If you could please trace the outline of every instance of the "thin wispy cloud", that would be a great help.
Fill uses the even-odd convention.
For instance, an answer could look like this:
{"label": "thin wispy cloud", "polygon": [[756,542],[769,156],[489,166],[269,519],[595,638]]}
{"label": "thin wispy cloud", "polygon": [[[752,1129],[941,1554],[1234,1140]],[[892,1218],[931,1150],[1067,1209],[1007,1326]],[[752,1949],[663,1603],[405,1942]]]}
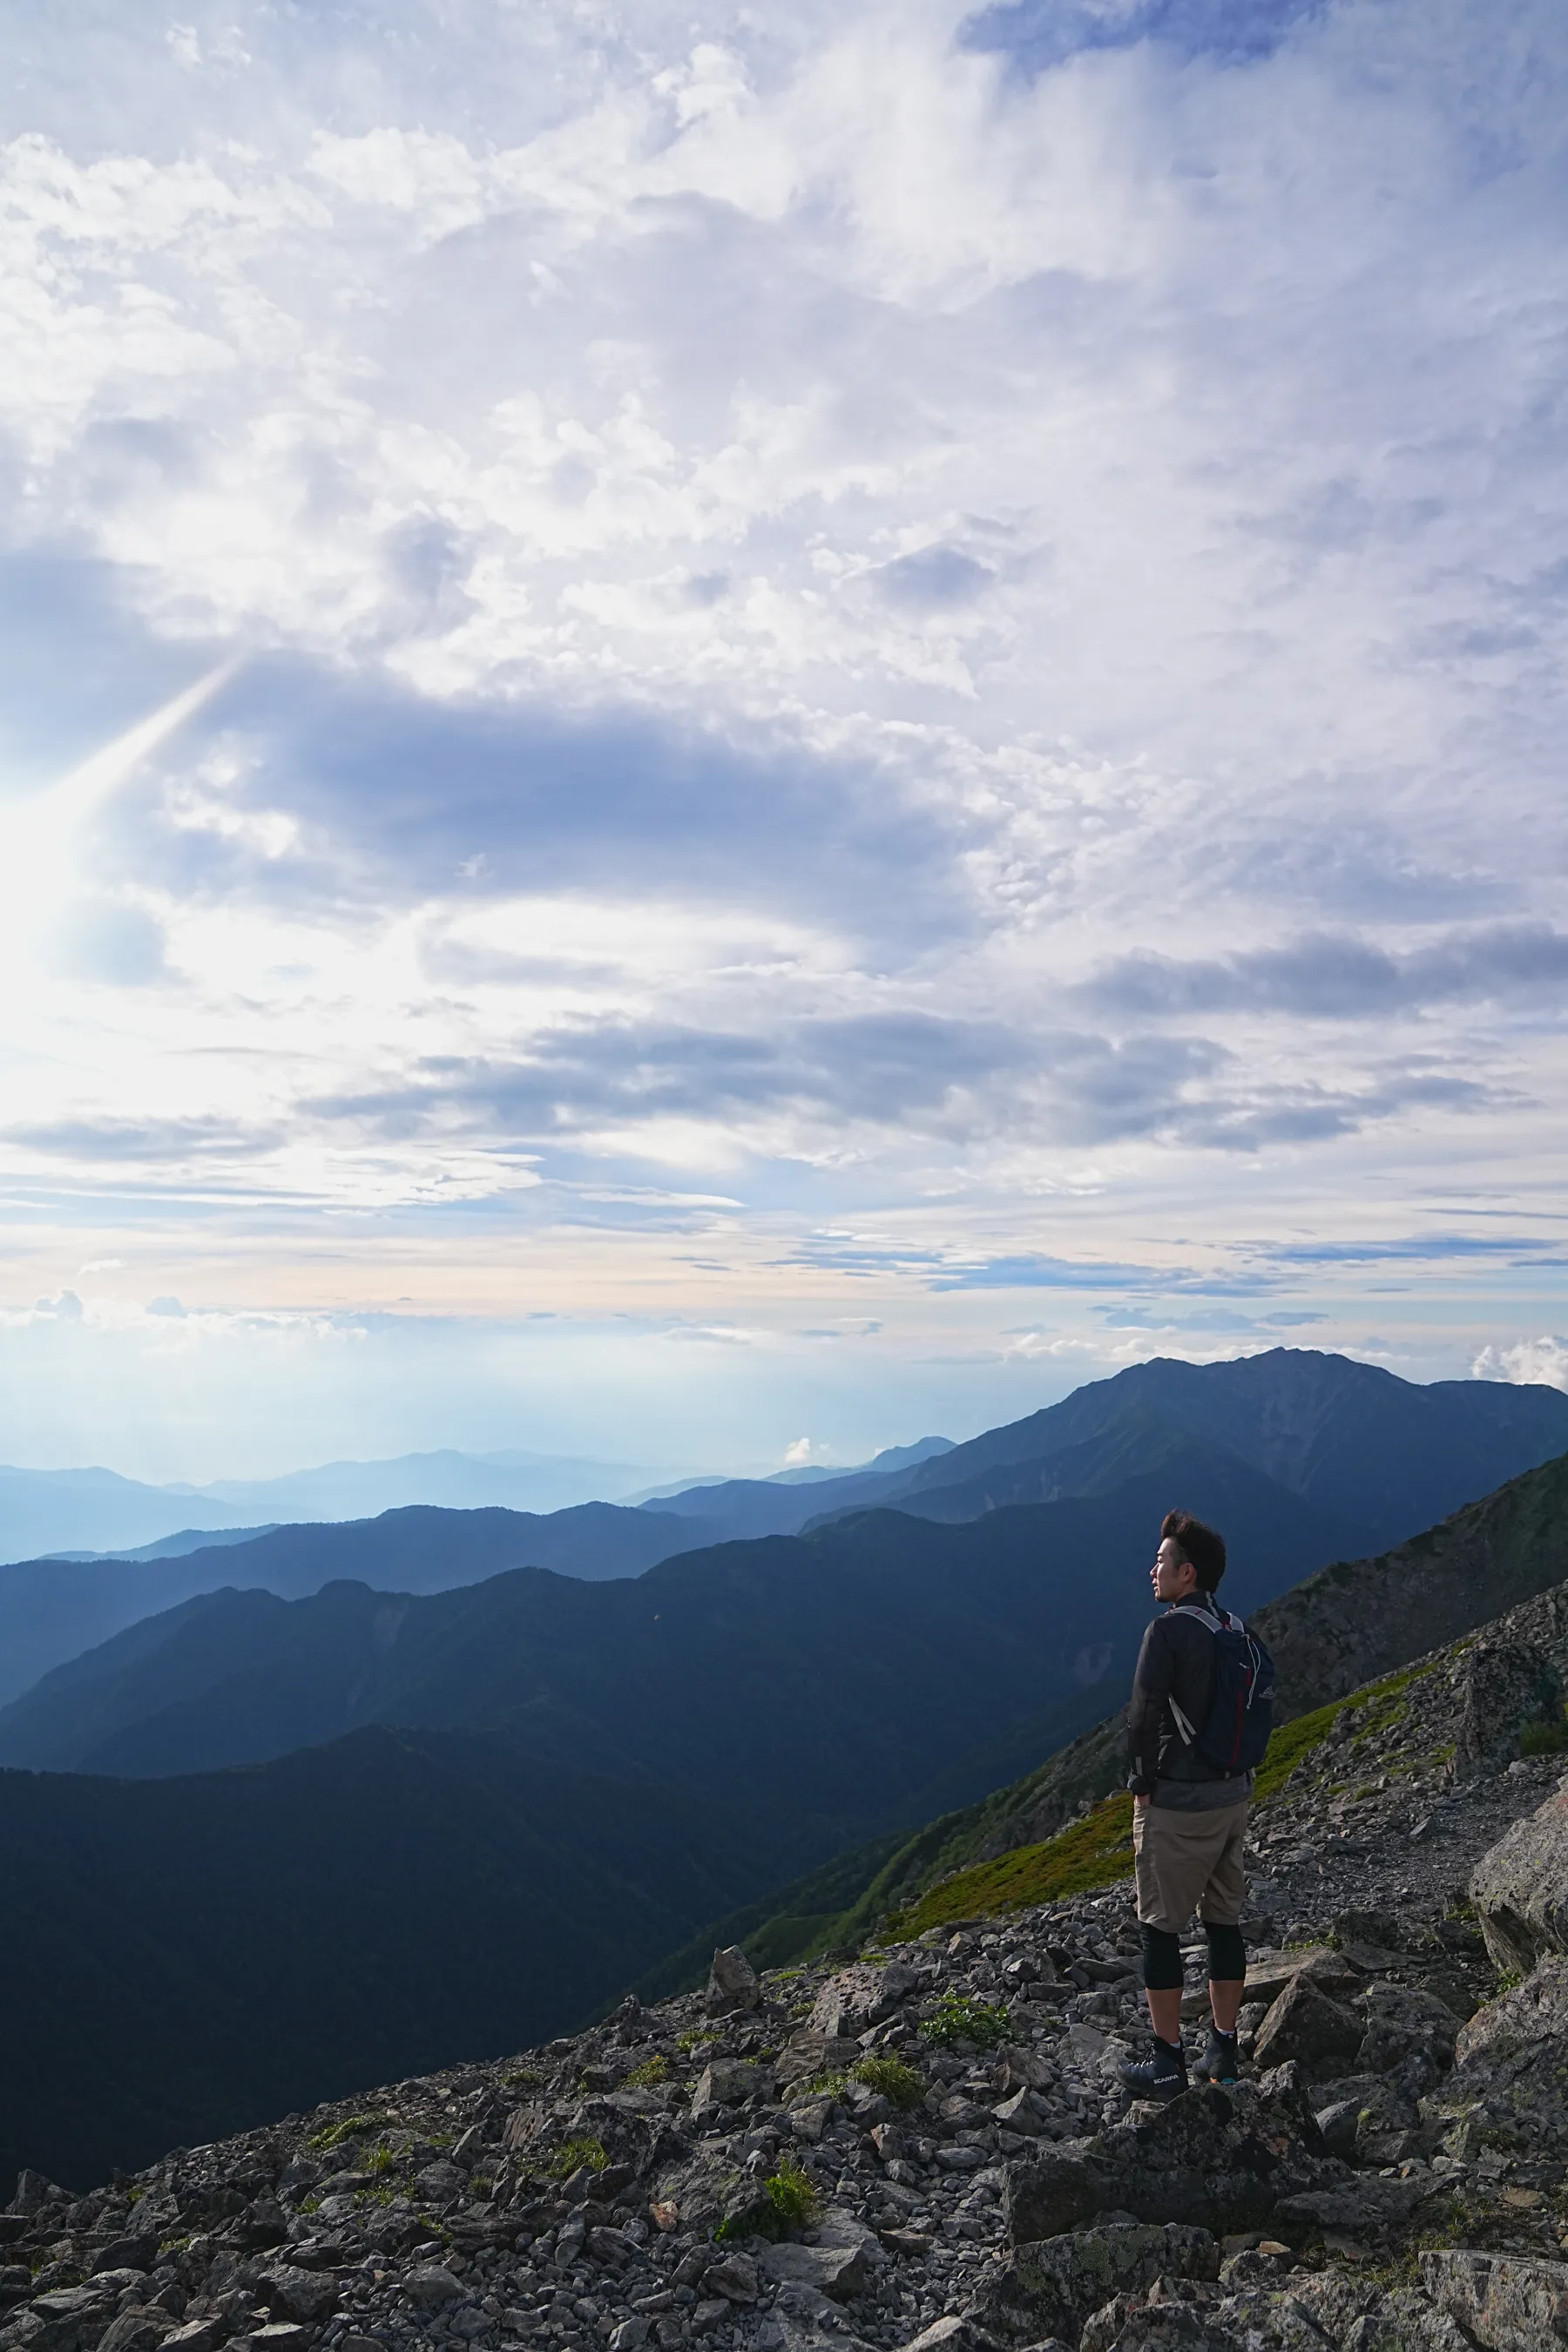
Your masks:
{"label": "thin wispy cloud", "polygon": [[[1152,1289],[1296,1281],[1313,1335],[1432,1369],[1537,1364],[1553,1268],[1530,1241],[1562,1161],[1568,576],[1561,435],[1567,25],[1543,0],[1497,13],[1456,0],[1053,0],[840,7],[463,10],[392,0],[351,12],[189,4],[121,27],[79,0],[21,0],[0,36],[0,614],[10,672],[0,726],[0,813],[11,892],[1,1241],[19,1309],[73,1285],[230,1312],[351,1313],[411,1367],[442,1328],[593,1328],[596,1365],[674,1330],[825,1330],[878,1280],[878,1360],[924,1426],[923,1364],[974,1362],[973,1418],[1106,1340],[1094,1300],[1115,1280],[1155,1330]],[[1461,1233],[1437,1195],[1497,1211],[1521,1250],[1411,1252],[1409,1237]],[[758,1412],[795,1430],[825,1423],[756,1343]],[[1058,1294],[1061,1340],[1007,1341],[1007,1289]]]}

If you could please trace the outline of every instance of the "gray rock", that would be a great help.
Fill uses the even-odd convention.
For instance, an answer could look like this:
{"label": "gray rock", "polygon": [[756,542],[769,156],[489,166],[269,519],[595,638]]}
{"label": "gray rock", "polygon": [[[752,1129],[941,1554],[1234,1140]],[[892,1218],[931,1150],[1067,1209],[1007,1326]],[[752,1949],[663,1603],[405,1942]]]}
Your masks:
{"label": "gray rock", "polygon": [[427,2165],[416,2176],[415,2185],[420,2195],[433,2208],[439,2210],[466,2195],[468,2190],[467,2176],[454,2164],[441,2158]]}
{"label": "gray rock", "polygon": [[1024,2087],[998,2105],[993,2111],[994,2121],[1002,2127],[1029,2137],[1037,2136],[1041,2129],[1041,2120],[1033,2105],[1033,2095],[1029,2089]]}
{"label": "gray rock", "polygon": [[1252,2055],[1258,2071],[1293,2059],[1313,2066],[1331,2058],[1353,2056],[1362,2042],[1363,2028],[1356,2016],[1319,1989],[1309,1977],[1298,1973],[1272,2003],[1257,2034]]}
{"label": "gray rock", "polygon": [[1474,2352],[1473,2338],[1447,2313],[1435,2307],[1421,2292],[1399,2288],[1380,2298],[1376,2305],[1343,2338],[1348,2352]]}
{"label": "gray rock", "polygon": [[275,2316],[313,2325],[337,2308],[340,2294],[337,2281],[331,2273],[310,2271],[293,2264],[270,2265],[259,2274],[257,2285]]}
{"label": "gray rock", "polygon": [[1461,2021],[1435,1994],[1410,1987],[1376,1986],[1368,1993],[1365,2032],[1357,2053],[1357,2067],[1371,2074],[1386,2073],[1415,2053],[1426,2057],[1444,2072],[1452,2063]]}
{"label": "gray rock", "polygon": [[714,1950],[705,2000],[708,2014],[715,2016],[756,2009],[761,2000],[761,1988],[757,1976],[742,1948],[738,1945]]}
{"label": "gray rock", "polygon": [[778,2288],[772,2309],[757,2322],[747,2352],[869,2352],[861,2338],[852,2333],[839,2306],[806,2284],[786,2284]]}
{"label": "gray rock", "polygon": [[1547,2346],[1568,2343],[1568,2265],[1508,2254],[1445,2251],[1421,2253],[1422,2283],[1431,2301],[1465,2328],[1489,2352],[1544,2352]]}
{"label": "gray rock", "polygon": [[710,2294],[721,2296],[733,2303],[752,2303],[757,2299],[759,2289],[757,2266],[752,2259],[742,2253],[732,2253],[724,2260],[710,2266],[705,2274],[704,2284]]}
{"label": "gray rock", "polygon": [[869,2282],[873,2267],[884,2258],[874,2234],[837,2209],[829,2209],[816,2234],[817,2242],[807,2245],[783,2243],[767,2248],[760,2258],[763,2274],[778,2283],[807,2286],[837,2301],[847,2300],[861,2292]]}
{"label": "gray rock", "polygon": [[1331,2155],[1348,2158],[1353,2153],[1361,2108],[1359,2099],[1339,2099],[1328,2106],[1315,2111],[1318,2126],[1325,2146]]}
{"label": "gray rock", "polygon": [[967,2352],[973,2336],[973,2330],[964,2319],[955,2315],[947,2315],[930,2325],[903,2347],[903,2352]]}
{"label": "gray rock", "polygon": [[[75,2347],[94,2340],[113,2311],[113,2302],[95,2285],[50,2290],[35,2296],[24,2317],[35,2323],[26,2332],[27,2341],[40,2352],[75,2352]],[[12,2322],[12,2329],[22,2323]]]}
{"label": "gray rock", "polygon": [[1434,2118],[1458,2120],[1481,2108],[1490,2121],[1543,2156],[1568,2152],[1568,1958],[1553,1955],[1540,1962],[1524,1982],[1485,2006],[1459,2031],[1454,2069],[1441,2089],[1422,2101],[1422,2112]]}
{"label": "gray rock", "polygon": [[40,2172],[30,2168],[23,2168],[18,2174],[10,2210],[17,2214],[31,2217],[50,2202],[64,2204],[68,2201],[68,2193]]}
{"label": "gray rock", "polygon": [[1568,1790],[1559,1789],[1532,1814],[1520,1821],[1480,1859],[1470,1877],[1470,1893],[1489,1950],[1500,1969],[1527,1974],[1547,1954],[1568,1954]]}
{"label": "gray rock", "polygon": [[652,2323],[648,2315],[637,2314],[621,2322],[612,2330],[608,2339],[609,2352],[640,2352],[648,2336]]}
{"label": "gray rock", "polygon": [[[1121,2316],[1112,2337],[1103,2345],[1103,2352],[1253,2352],[1253,2348],[1230,2330],[1215,2312],[1197,2305],[1163,2301],[1157,2305],[1135,2306]],[[1091,2340],[1087,2329],[1083,2339],[1087,2352],[1102,2352],[1100,2342]]]}
{"label": "gray rock", "polygon": [[791,2035],[776,2061],[773,2072],[781,2087],[804,2077],[846,2071],[863,2054],[858,2041],[852,2038],[826,2036],[809,2029],[804,2029]]}
{"label": "gray rock", "polygon": [[1339,2183],[1345,2170],[1324,2154],[1304,2094],[1294,2090],[1271,2098],[1206,2089],[1191,2091],[1138,2122],[1121,2125],[1071,2146],[1059,2146],[1008,2166],[1005,2202],[1009,2231],[1016,2245],[1080,2229],[1100,2213],[1121,2210],[1150,2225],[1180,2222],[1225,2232],[1256,2227],[1268,2221],[1281,2196]]}
{"label": "gray rock", "polygon": [[703,2070],[693,2087],[691,2105],[694,2115],[711,2107],[738,2105],[755,2093],[763,2081],[762,2070],[755,2065],[733,2061],[715,2060]]}
{"label": "gray rock", "polygon": [[98,2352],[156,2352],[176,2326],[172,2315],[156,2306],[133,2305],[119,2313],[99,2341]]}
{"label": "gray rock", "polygon": [[1406,2221],[1423,2202],[1445,2190],[1447,2185],[1441,2176],[1426,2173],[1399,2179],[1363,2174],[1340,2185],[1293,2193],[1279,2200],[1275,2211],[1287,2221],[1314,2223],[1321,2227],[1362,2231],[1386,2229]]}
{"label": "gray rock", "polygon": [[404,2292],[416,2305],[424,2310],[434,2309],[460,2299],[464,2291],[461,2284],[450,2270],[442,2264],[424,2263],[413,2266],[403,2282]]}
{"label": "gray rock", "polygon": [[1296,2278],[1274,2292],[1252,2288],[1212,2305],[1212,2319],[1249,2352],[1475,2352],[1460,2330],[1420,2294],[1404,2290],[1384,2296],[1374,2286],[1358,2287],[1339,2273]]}
{"label": "gray rock", "polygon": [[98,2249],[90,2263],[90,2270],[94,2274],[113,2270],[128,2269],[142,2273],[150,2271],[155,2262],[157,2253],[157,2239],[155,2235],[138,2233],[110,2240]]}
{"label": "gray rock", "polygon": [[313,2339],[313,2330],[298,2323],[278,2322],[268,2324],[233,2339],[236,2348],[244,2347],[244,2352],[308,2352]]}
{"label": "gray rock", "polygon": [[221,2323],[213,2315],[184,2322],[173,2329],[163,2340],[171,2352],[212,2352],[223,2333]]}
{"label": "gray rock", "polygon": [[1176,2225],[1163,2227],[1119,2224],[1089,2231],[1065,2233],[1019,2248],[1010,2263],[980,2287],[968,2307],[968,2315],[992,2335],[1013,2344],[1030,2344],[1047,2333],[1076,2340],[1085,2321],[1116,2296],[1148,2289],[1157,2278],[1217,2280],[1221,2249],[1207,2231]]}
{"label": "gray rock", "polygon": [[892,2015],[910,1995],[931,1982],[926,1973],[902,1962],[890,1962],[881,1969],[863,1962],[836,1973],[816,1995],[809,2019],[810,2029],[830,2038],[847,2036],[853,2038]]}

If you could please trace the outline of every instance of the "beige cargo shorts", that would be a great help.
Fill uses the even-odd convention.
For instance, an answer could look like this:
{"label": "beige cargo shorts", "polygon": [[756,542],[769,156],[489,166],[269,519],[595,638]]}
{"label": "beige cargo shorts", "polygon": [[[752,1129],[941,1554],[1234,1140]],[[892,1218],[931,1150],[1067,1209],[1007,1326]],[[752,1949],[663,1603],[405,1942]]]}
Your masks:
{"label": "beige cargo shorts", "polygon": [[1244,1799],[1232,1806],[1200,1811],[1175,1811],[1153,1805],[1134,1809],[1133,1833],[1138,1921],[1142,1925],[1180,1934],[1195,1910],[1205,1922],[1217,1926],[1239,1923],[1246,1899],[1244,1843],[1249,1801]]}

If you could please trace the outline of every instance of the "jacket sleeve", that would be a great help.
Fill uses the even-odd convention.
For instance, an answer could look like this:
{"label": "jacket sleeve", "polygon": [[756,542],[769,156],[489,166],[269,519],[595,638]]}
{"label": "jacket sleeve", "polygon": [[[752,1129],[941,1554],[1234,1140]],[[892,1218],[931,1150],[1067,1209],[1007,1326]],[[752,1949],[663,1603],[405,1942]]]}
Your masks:
{"label": "jacket sleeve", "polygon": [[1136,1796],[1153,1796],[1158,1778],[1161,1723],[1166,1699],[1172,1690],[1174,1662],[1163,1619],[1155,1619],[1146,1630],[1138,1659],[1128,1717],[1128,1789]]}

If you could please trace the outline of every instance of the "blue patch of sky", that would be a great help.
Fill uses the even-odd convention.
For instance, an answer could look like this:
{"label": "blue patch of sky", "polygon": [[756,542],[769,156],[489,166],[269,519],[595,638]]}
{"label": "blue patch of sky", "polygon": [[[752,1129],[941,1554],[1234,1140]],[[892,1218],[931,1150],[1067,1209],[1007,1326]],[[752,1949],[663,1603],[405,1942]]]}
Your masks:
{"label": "blue patch of sky", "polygon": [[1550,1244],[1528,1236],[1454,1235],[1439,1234],[1400,1240],[1271,1245],[1264,1255],[1274,1264],[1311,1265],[1340,1264],[1351,1265],[1385,1261],[1438,1261],[1454,1258],[1491,1259],[1527,1264],[1533,1269],[1558,1270],[1568,1265],[1568,1260],[1541,1255]]}
{"label": "blue patch of sky", "polygon": [[985,8],[968,19],[960,35],[962,46],[973,51],[1004,55],[1018,72],[1032,78],[1084,51],[1126,48],[1145,42],[1158,43],[1184,58],[1209,57],[1229,63],[1246,63],[1271,56],[1299,26],[1323,14],[1322,0],[1011,0],[1011,4]]}

